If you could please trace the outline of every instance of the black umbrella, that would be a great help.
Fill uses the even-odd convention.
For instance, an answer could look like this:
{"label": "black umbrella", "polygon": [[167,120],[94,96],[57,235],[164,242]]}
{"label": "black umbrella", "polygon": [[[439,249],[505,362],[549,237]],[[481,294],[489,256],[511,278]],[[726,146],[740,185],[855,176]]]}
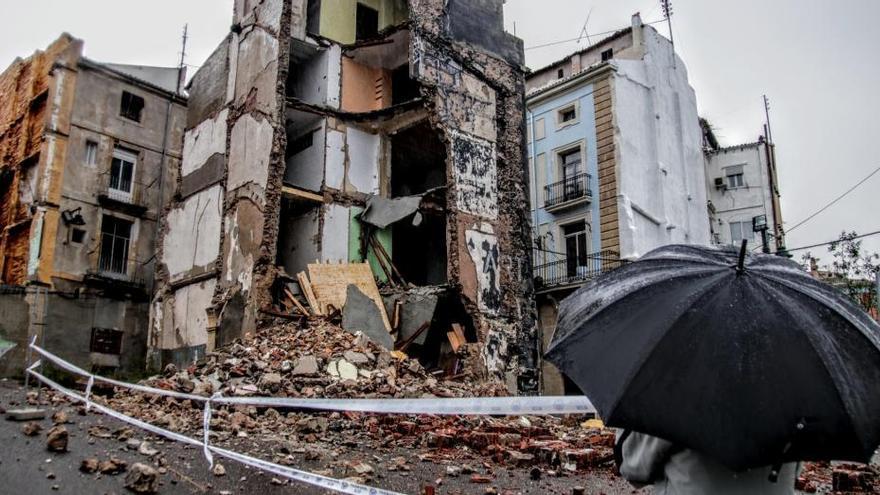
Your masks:
{"label": "black umbrella", "polygon": [[736,470],[800,460],[847,460],[867,462],[880,442],[880,327],[839,291],[812,278],[795,263],[779,257],[691,246],[669,246],[653,251],[637,261],[602,276],[561,302],[558,326],[545,357],[581,387],[608,425],[654,435],[701,452]]}

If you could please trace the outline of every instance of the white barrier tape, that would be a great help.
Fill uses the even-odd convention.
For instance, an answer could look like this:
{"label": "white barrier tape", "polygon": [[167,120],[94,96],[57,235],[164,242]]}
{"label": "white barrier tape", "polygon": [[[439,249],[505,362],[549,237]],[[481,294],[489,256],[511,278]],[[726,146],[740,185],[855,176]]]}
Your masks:
{"label": "white barrier tape", "polygon": [[[283,466],[242,454],[217,447],[209,446],[210,451],[225,458],[296,481],[306,483],[317,487],[351,495],[404,495],[397,492],[367,486],[302,471],[294,468]],[[118,412],[98,403],[92,403],[95,409],[107,415],[160,436],[196,447],[202,444],[198,441],[191,438],[150,424]],[[28,372],[42,382],[66,396],[80,402],[84,402],[85,398],[29,368]]]}
{"label": "white barrier tape", "polygon": [[94,375],[89,375],[88,381],[85,392],[86,411],[88,412],[92,406],[91,397],[91,393],[93,385],[95,380]]}
{"label": "white barrier tape", "polygon": [[213,399],[217,398],[221,395],[218,393],[205,403],[203,415],[203,453],[209,465],[213,470],[214,464],[214,460],[210,450],[210,423],[212,412],[212,403]]}
{"label": "white barrier tape", "polygon": [[472,415],[496,415],[500,416],[523,415],[554,415],[595,413],[595,408],[585,396],[501,397],[477,398],[434,398],[412,399],[308,399],[261,397],[223,398],[216,401],[217,404],[238,405],[251,405],[259,407],[294,408],[330,411],[343,411],[386,414]]}
{"label": "white barrier tape", "polygon": [[263,397],[220,397],[215,399],[123,382],[94,375],[33,344],[33,349],[45,358],[72,373],[90,377],[112,385],[144,393],[171,397],[198,402],[211,402],[215,404],[318,410],[325,411],[358,412],[384,414],[475,415],[553,415],[596,413],[596,409],[586,397],[580,396],[458,398],[392,399],[322,399]]}

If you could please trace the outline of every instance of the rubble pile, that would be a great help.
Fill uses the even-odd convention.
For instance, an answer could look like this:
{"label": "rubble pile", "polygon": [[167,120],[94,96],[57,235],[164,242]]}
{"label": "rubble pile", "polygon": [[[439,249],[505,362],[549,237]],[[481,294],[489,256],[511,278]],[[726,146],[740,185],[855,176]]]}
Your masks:
{"label": "rubble pile", "polygon": [[[312,460],[320,457],[335,458],[334,449],[360,449],[391,452],[401,448],[417,450],[420,461],[448,464],[454,462],[491,462],[530,469],[537,465],[561,473],[612,465],[614,434],[589,422],[581,426],[580,418],[536,417],[479,417],[376,415],[359,413],[280,411],[269,408],[236,406],[214,408],[211,423],[212,440],[219,444],[240,443],[244,439],[263,442],[274,454],[273,462],[296,465],[298,454]],[[360,334],[351,334],[326,320],[313,320],[307,329],[291,324],[263,330],[248,342],[238,342],[208,355],[204,360],[182,371],[169,366],[162,375],[143,381],[146,386],[205,396],[219,392],[225,396],[243,396],[367,398],[396,398],[498,396],[505,394],[498,385],[481,383],[469,375],[448,378],[426,371],[418,361],[375,345]],[[169,429],[200,436],[203,418],[200,403],[119,390],[108,400],[114,409]],[[389,470],[405,469],[405,463],[389,465]],[[461,470],[453,466],[454,475]]]}

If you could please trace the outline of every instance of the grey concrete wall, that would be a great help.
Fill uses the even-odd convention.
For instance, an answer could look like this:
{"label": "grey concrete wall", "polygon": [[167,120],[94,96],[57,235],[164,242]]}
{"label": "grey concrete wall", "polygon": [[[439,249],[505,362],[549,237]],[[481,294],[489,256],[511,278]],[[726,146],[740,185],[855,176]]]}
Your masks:
{"label": "grey concrete wall", "polygon": [[[121,376],[138,376],[143,372],[145,365],[148,304],[104,297],[86,296],[76,297],[71,294],[53,294],[46,295],[46,311],[43,328],[44,334],[38,341],[45,349],[82,368],[88,370],[101,363],[92,357],[90,351],[91,334],[94,327],[115,329],[123,332],[122,351],[117,372]],[[21,377],[25,366],[31,306],[23,293],[0,290],[0,349],[6,346],[6,342],[14,343],[15,347],[0,356],[0,377]]]}
{"label": "grey concrete wall", "polygon": [[20,376],[23,370],[26,356],[26,347],[29,318],[29,306],[26,302],[23,289],[0,287],[0,377],[11,377]]}

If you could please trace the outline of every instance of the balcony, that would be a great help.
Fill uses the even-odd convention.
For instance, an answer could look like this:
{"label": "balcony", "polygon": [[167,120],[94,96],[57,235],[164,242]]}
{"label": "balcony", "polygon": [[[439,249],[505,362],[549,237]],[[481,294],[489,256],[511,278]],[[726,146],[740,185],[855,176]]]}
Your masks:
{"label": "balcony", "polygon": [[123,297],[147,297],[147,264],[137,260],[124,260],[120,261],[106,257],[99,257],[98,267],[87,271],[83,280],[88,285],[106,290],[108,294]]}
{"label": "balcony", "polygon": [[571,206],[592,200],[592,191],[590,187],[591,179],[591,175],[586,173],[581,173],[567,178],[562,181],[545,186],[545,199],[544,206],[546,210],[550,211],[559,210]]}
{"label": "balcony", "polygon": [[597,277],[603,273],[617,269],[626,264],[627,260],[621,259],[617,253],[612,251],[603,251],[583,257],[574,257],[561,253],[535,250],[534,259],[538,261],[549,259],[553,260],[535,266],[533,270],[536,290],[545,290],[583,284]]}
{"label": "balcony", "polygon": [[128,184],[119,184],[119,180],[114,180],[109,174],[101,174],[102,188],[97,197],[99,204],[105,208],[121,212],[132,216],[139,217],[143,216],[148,210],[146,202],[146,191],[148,191],[148,185],[133,181]]}

